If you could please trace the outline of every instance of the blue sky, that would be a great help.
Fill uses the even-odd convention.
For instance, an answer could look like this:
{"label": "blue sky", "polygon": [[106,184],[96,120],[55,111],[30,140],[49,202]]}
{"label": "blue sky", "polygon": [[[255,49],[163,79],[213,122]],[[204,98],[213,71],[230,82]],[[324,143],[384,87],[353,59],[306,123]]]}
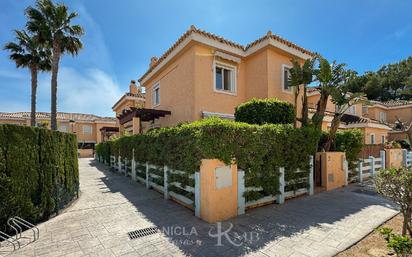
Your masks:
{"label": "blue sky", "polygon": [[[268,30],[310,50],[318,52],[330,60],[347,63],[349,67],[360,72],[377,69],[384,64],[398,61],[412,54],[412,21],[409,14],[412,9],[412,1],[384,0],[352,0],[340,1],[336,0],[242,1],[189,1],[85,0],[63,0],[69,7],[79,13],[79,17],[75,21],[83,26],[86,32],[83,40],[85,47],[77,57],[63,56],[59,76],[58,111],[91,113],[112,116],[111,106],[127,89],[131,79],[138,79],[146,70],[151,56],[159,56],[170,47],[173,42],[193,24],[202,29],[219,35],[242,44],[246,44],[265,34]],[[0,112],[30,111],[30,73],[24,69],[16,69],[5,51],[0,51]],[[34,0],[0,0],[0,42],[2,46],[13,38],[13,29],[21,28],[25,25],[24,9],[28,6],[34,4]],[[50,111],[50,74],[42,74],[39,79],[38,102],[38,111]]]}

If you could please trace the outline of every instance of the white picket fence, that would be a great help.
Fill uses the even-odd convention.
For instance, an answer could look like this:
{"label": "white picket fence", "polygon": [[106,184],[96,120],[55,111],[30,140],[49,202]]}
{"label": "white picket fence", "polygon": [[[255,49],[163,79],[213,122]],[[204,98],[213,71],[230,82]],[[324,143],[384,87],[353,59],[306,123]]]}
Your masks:
{"label": "white picket fence", "polygon": [[365,179],[373,178],[380,169],[384,169],[385,167],[385,151],[380,151],[380,155],[379,157],[375,157],[371,156],[369,158],[365,159],[360,159],[357,164],[357,166],[355,170],[357,173],[357,181],[362,184]]}
{"label": "white picket fence", "polygon": [[412,151],[408,151],[405,149],[402,150],[403,158],[403,166],[407,168],[411,167],[412,165]]}
{"label": "white picket fence", "polygon": [[[285,199],[294,197],[305,194],[313,195],[314,191],[313,176],[313,156],[310,156],[309,161],[310,167],[309,171],[296,170],[295,173],[307,173],[308,176],[297,179],[290,181],[285,182],[285,169],[282,167],[279,168],[280,177],[279,175],[279,194],[273,195],[265,196],[259,199],[255,200],[246,201],[244,196],[243,196],[245,192],[252,192],[250,191],[260,192],[264,189],[260,187],[245,187],[244,182],[244,171],[239,169],[238,174],[238,209],[239,214],[244,213],[245,209],[256,207],[267,204],[275,202],[279,204],[284,204]],[[302,188],[298,188],[292,191],[285,192],[285,188],[294,184],[300,184],[302,183],[307,184],[310,186]]]}
{"label": "white picket fence", "polygon": [[[110,156],[110,166],[113,171],[129,177],[134,181],[140,182],[145,185],[147,189],[151,188],[163,194],[165,199],[172,199],[190,208],[195,210],[195,215],[200,217],[200,175],[198,171],[190,175],[186,172],[178,170],[170,169],[166,166],[159,166],[148,163],[139,163],[133,159],[129,160],[126,158]],[[279,194],[272,196],[266,196],[260,199],[246,202],[244,195],[244,191],[262,191],[262,188],[245,187],[244,170],[238,170],[238,215],[245,213],[245,209],[275,202],[282,205],[286,199],[305,194],[313,195],[314,191],[313,176],[313,156],[310,156],[309,162],[310,166],[309,171],[296,170],[295,173],[307,173],[307,176],[291,181],[285,181],[285,169],[282,167],[278,168],[280,173],[279,180]],[[169,179],[174,175],[188,176],[189,180],[193,180],[195,186],[185,185],[178,181],[174,181],[170,182]],[[294,184],[299,184],[302,183],[310,186],[297,189],[285,192],[285,188]],[[170,190],[171,186],[178,188],[180,193]],[[97,160],[102,160],[97,155]],[[189,195],[193,195],[193,197],[186,197]]]}
{"label": "white picket fence", "polygon": [[[134,181],[139,182],[145,185],[147,189],[152,188],[163,194],[165,199],[169,199],[170,198],[178,201],[188,207],[194,209],[195,207],[194,200],[176,192],[169,190],[168,186],[172,185],[184,192],[190,194],[195,194],[195,188],[187,185],[183,186],[182,183],[174,181],[169,183],[168,181],[170,174],[187,174],[186,172],[177,170],[170,169],[166,166],[158,166],[147,162],[145,163],[140,163],[134,160],[134,158],[130,160],[120,157],[110,156],[110,167],[115,171],[129,177]],[[189,179],[195,179],[195,175],[193,174],[189,175]]]}

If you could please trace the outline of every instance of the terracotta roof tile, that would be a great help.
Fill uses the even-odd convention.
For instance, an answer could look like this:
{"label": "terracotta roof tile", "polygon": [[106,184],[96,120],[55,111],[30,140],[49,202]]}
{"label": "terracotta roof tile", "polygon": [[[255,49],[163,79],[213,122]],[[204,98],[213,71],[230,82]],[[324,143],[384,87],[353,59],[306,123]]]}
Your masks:
{"label": "terracotta roof tile", "polygon": [[[112,117],[101,117],[96,115],[90,114],[72,113],[58,112],[57,115],[57,120],[65,120],[84,121],[88,121],[92,122],[97,121],[116,121],[116,119]],[[16,112],[12,113],[4,112],[0,112],[0,119],[30,119],[30,112]],[[39,119],[50,119],[50,113],[46,112],[37,112],[36,114],[36,118]]]}
{"label": "terracotta roof tile", "polygon": [[141,77],[138,81],[140,82],[152,71],[164,60],[170,55],[172,51],[190,35],[193,33],[196,33],[217,41],[239,49],[245,51],[251,47],[268,38],[271,38],[284,44],[295,49],[311,56],[315,56],[317,54],[301,47],[281,37],[268,32],[266,35],[254,41],[246,46],[242,46],[242,45],[214,34],[197,28],[192,24],[189,29],[155,62]]}
{"label": "terracotta roof tile", "polygon": [[391,100],[383,102],[377,101],[371,101],[372,103],[377,104],[384,105],[382,106],[389,107],[393,107],[407,105],[412,104],[412,101],[402,100]]}
{"label": "terracotta roof tile", "polygon": [[302,53],[307,54],[313,57],[315,57],[317,54],[308,50],[293,43],[277,35],[272,34],[272,33],[270,30],[266,35],[254,41],[246,46],[245,49],[246,50],[263,41],[269,38],[273,39],[277,41],[295,49],[302,52]]}

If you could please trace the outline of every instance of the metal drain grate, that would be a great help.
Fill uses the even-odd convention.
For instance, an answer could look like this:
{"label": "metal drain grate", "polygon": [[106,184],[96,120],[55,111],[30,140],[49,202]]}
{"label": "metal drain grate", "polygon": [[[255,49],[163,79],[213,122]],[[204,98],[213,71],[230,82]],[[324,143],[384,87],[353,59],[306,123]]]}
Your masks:
{"label": "metal drain grate", "polygon": [[128,231],[128,235],[131,240],[155,234],[159,232],[158,228],[156,227],[150,227],[142,229],[141,229],[129,232]]}

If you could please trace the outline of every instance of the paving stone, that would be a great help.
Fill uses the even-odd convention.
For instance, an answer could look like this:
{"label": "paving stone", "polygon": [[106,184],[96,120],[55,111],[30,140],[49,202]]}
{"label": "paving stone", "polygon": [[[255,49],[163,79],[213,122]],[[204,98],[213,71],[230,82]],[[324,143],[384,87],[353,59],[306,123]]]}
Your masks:
{"label": "paving stone", "polygon": [[[40,239],[7,256],[15,257],[54,256],[76,256],[157,256],[253,256],[257,257],[278,256],[282,257],[291,256],[332,256],[345,249],[365,236],[377,226],[396,214],[396,208],[389,202],[382,198],[353,192],[359,188],[354,186],[287,201],[282,205],[275,204],[247,211],[246,214],[223,222],[222,226],[225,230],[234,224],[228,235],[221,238],[223,246],[217,246],[217,238],[209,236],[216,233],[217,225],[204,222],[194,216],[193,212],[171,201],[165,201],[161,195],[152,190],[147,190],[144,185],[132,181],[127,177],[111,172],[105,167],[89,159],[79,159],[81,197],[75,204],[56,217],[39,225]],[[156,226],[160,229],[164,228],[195,229],[197,234],[189,235],[180,233],[174,234],[161,233],[133,240],[128,239],[127,232],[152,226]],[[30,232],[25,233],[29,238]]]}

